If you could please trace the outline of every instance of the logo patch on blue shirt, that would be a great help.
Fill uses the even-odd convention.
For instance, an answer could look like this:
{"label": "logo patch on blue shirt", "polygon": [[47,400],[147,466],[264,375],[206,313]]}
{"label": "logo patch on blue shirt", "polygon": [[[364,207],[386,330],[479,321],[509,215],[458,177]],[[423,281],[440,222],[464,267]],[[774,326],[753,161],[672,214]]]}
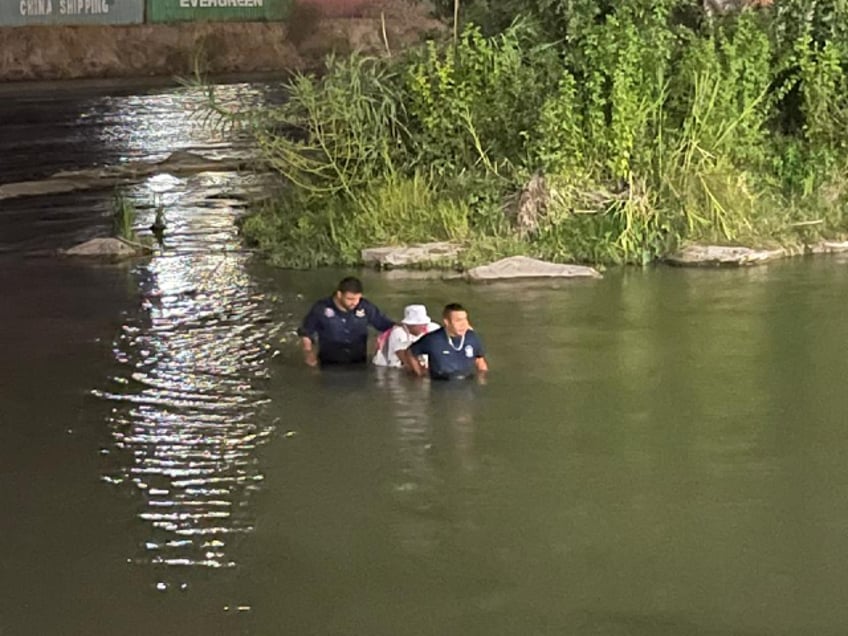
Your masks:
{"label": "logo patch on blue shirt", "polygon": [[464,349],[466,357],[471,358],[474,356],[474,350],[472,346],[470,345],[466,345]]}
{"label": "logo patch on blue shirt", "polygon": [[331,318],[335,316],[335,313],[333,309],[329,307],[328,307],[324,309],[324,314],[327,318]]}
{"label": "logo patch on blue shirt", "polygon": [[359,308],[361,309],[356,309],[355,314],[356,318],[361,318],[365,317],[365,309]]}

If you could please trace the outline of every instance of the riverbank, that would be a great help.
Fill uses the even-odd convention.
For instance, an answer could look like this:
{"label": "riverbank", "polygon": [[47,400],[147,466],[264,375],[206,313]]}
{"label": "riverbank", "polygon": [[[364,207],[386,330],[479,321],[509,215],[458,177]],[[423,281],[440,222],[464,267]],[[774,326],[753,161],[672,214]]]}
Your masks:
{"label": "riverbank", "polygon": [[323,17],[313,9],[295,9],[287,23],[194,23],[111,26],[41,26],[0,28],[0,82],[109,78],[130,78],[192,74],[198,71],[207,74],[248,74],[311,69],[319,66],[327,53],[346,54],[355,51],[378,53],[401,49],[420,39],[422,35],[440,28],[440,23],[431,17],[427,5],[402,2],[376,2],[353,17]]}
{"label": "riverbank", "polygon": [[[848,238],[848,163],[843,122],[848,109],[848,82],[841,70],[848,61],[848,40],[825,26],[831,16],[823,9],[810,17],[772,9],[744,10],[715,19],[684,19],[682,0],[649,14],[634,0],[598,16],[591,6],[564,19],[543,7],[505,16],[502,25],[467,23],[452,43],[436,44],[391,59],[339,59],[318,79],[292,82],[285,103],[216,113],[249,126],[264,163],[282,175],[292,186],[244,223],[245,235],[277,265],[300,268],[356,265],[364,247],[446,241],[468,245],[459,265],[466,267],[509,256],[520,255],[561,263],[643,265],[668,258],[687,245],[747,246],[770,251],[806,252],[823,242],[840,242]],[[279,121],[303,133],[295,138],[279,131]]]}

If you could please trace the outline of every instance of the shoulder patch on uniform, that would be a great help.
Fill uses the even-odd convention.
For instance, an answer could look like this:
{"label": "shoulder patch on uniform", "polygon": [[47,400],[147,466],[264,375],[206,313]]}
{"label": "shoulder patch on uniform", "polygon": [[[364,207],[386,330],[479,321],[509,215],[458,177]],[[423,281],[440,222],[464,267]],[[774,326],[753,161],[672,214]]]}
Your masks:
{"label": "shoulder patch on uniform", "polygon": [[355,317],[360,318],[364,317],[366,313],[364,308],[360,308],[355,310]]}
{"label": "shoulder patch on uniform", "polygon": [[335,316],[335,314],[334,310],[330,307],[326,307],[324,310],[324,314],[327,318],[331,318]]}

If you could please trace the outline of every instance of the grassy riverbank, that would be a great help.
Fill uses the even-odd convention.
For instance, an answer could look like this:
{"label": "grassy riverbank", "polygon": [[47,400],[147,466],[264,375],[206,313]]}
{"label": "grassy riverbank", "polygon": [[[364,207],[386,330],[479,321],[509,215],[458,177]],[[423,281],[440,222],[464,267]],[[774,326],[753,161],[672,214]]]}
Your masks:
{"label": "grassy riverbank", "polygon": [[291,99],[281,107],[226,115],[251,128],[266,162],[292,183],[285,195],[247,220],[243,231],[278,264],[293,267],[356,264],[361,247],[452,238],[469,245],[464,264],[519,252],[557,261],[643,264],[661,257],[686,242],[703,241],[757,245],[798,244],[841,235],[848,229],[846,125],[848,121],[848,21],[838,3],[785,1],[776,6],[712,18],[682,0],[624,0],[604,9],[600,2],[561,2],[527,0],[511,4],[522,10],[491,16],[482,27],[469,21],[458,33],[458,38],[378,59],[359,57],[330,59],[322,77],[298,76],[289,84]]}

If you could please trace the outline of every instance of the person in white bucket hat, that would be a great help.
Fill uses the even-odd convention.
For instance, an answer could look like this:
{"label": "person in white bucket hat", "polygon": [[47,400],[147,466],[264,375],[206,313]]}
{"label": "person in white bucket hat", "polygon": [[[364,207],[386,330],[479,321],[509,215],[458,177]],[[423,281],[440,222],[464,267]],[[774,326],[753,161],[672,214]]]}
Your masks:
{"label": "person in white bucket hat", "polygon": [[[421,304],[414,304],[404,307],[404,315],[401,323],[382,333],[377,340],[377,349],[373,359],[373,364],[377,366],[400,368],[403,364],[397,355],[397,351],[406,349],[421,337],[430,331],[439,328],[439,325],[433,322],[428,315],[426,307]],[[426,366],[426,360],[422,361]]]}

